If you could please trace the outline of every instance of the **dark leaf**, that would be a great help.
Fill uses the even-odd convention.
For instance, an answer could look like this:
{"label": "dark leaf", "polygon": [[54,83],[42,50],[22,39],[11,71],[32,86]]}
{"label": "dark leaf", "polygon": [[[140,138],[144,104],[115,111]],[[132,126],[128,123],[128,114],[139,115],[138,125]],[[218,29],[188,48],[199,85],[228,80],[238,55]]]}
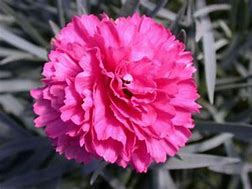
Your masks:
{"label": "dark leaf", "polygon": [[202,132],[217,133],[224,133],[222,132],[230,133],[242,140],[249,141],[252,139],[252,125],[248,124],[238,123],[225,123],[207,122],[200,121],[196,122],[196,129]]}
{"label": "dark leaf", "polygon": [[101,160],[94,160],[88,164],[83,165],[82,168],[82,172],[85,174],[89,174],[93,172],[98,169],[100,168],[98,167],[100,167],[102,163]]}
{"label": "dark leaf", "polygon": [[133,14],[137,9],[139,5],[139,0],[133,0],[135,1],[130,0],[126,0],[120,11],[120,16],[129,16]]}
{"label": "dark leaf", "polygon": [[61,163],[59,163],[55,165],[49,166],[49,167],[38,170],[34,170],[29,172],[26,172],[22,174],[15,176],[0,184],[0,187],[7,189],[12,188],[18,188],[32,186],[40,184],[57,178],[66,172],[69,168],[69,164],[68,164],[65,162]]}
{"label": "dark leaf", "polygon": [[185,44],[186,44],[186,33],[184,29],[181,29],[176,36],[177,39],[181,42]]}
{"label": "dark leaf", "polygon": [[100,163],[97,169],[92,175],[90,181],[90,185],[93,185],[98,176],[102,173],[103,169],[107,166],[107,163],[104,161],[100,162]]}
{"label": "dark leaf", "polygon": [[116,177],[109,174],[110,173],[105,170],[103,170],[100,174],[109,184],[113,189],[126,189],[126,188]]}
{"label": "dark leaf", "polygon": [[6,143],[0,146],[0,161],[4,159],[14,155],[18,153],[26,151],[33,150],[39,147],[46,146],[50,146],[50,145],[47,139],[40,137],[28,137],[26,138],[18,138],[16,139]]}
{"label": "dark leaf", "polygon": [[161,9],[167,4],[168,0],[160,0],[157,4],[156,6],[149,14],[150,17],[154,17],[160,10]]}
{"label": "dark leaf", "polygon": [[52,152],[53,148],[50,146],[41,146],[43,147],[38,146],[37,150],[36,148],[33,154],[22,163],[17,165],[14,169],[9,172],[9,175],[15,175],[22,174],[24,170],[27,172],[34,169],[39,168],[41,165],[48,157]]}
{"label": "dark leaf", "polygon": [[16,135],[21,136],[30,136],[30,135],[23,127],[19,125],[13,120],[5,114],[1,112],[0,113],[0,128],[2,131],[7,128],[8,128],[6,133],[13,133],[13,131]]}
{"label": "dark leaf", "polygon": [[63,0],[57,0],[58,15],[59,19],[60,26],[63,27],[65,24],[65,17],[63,4]]}

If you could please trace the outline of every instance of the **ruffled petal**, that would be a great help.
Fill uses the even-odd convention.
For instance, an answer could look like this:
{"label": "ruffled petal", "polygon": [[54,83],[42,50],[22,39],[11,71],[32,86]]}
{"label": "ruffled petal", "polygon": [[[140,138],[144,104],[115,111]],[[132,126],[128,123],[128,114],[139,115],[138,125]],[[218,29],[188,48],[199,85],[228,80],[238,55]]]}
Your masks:
{"label": "ruffled petal", "polygon": [[75,16],[56,36],[52,41],[53,49],[49,54],[49,61],[44,65],[42,82],[44,86],[38,89],[31,90],[31,95],[35,100],[33,107],[35,112],[38,116],[34,121],[36,127],[44,127],[46,135],[50,138],[57,151],[68,159],[73,159],[80,163],[87,163],[93,159],[102,159],[108,162],[117,164],[125,168],[130,165],[138,172],[146,172],[151,163],[160,163],[166,161],[167,157],[174,156],[180,148],[184,146],[191,135],[191,129],[195,126],[191,113],[198,112],[200,107],[196,101],[199,97],[195,82],[191,76],[196,70],[193,65],[191,52],[185,50],[185,45],[177,40],[175,36],[167,29],[150,18],[136,13],[130,17],[113,20],[104,14],[101,19],[93,15]]}

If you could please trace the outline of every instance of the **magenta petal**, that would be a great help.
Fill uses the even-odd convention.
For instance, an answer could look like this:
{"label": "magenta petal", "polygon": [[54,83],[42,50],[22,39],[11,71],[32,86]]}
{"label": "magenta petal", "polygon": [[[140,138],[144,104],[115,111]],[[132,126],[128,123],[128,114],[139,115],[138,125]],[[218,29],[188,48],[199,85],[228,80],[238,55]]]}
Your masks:
{"label": "magenta petal", "polygon": [[200,107],[196,101],[199,97],[196,84],[193,78],[193,74],[196,70],[193,65],[192,53],[185,50],[186,48],[170,31],[161,24],[159,24],[152,18],[136,13],[132,16],[119,18],[114,20],[103,14],[100,19],[94,15],[87,15],[75,16],[70,23],[63,27],[52,41],[52,49],[49,54],[48,62],[44,64],[42,75],[43,87],[31,90],[30,94],[36,100],[33,106],[34,112],[39,116],[34,119],[35,127],[44,127],[45,132],[55,146],[57,152],[63,155],[68,159],[73,159],[80,163],[87,163],[93,159],[101,159],[125,168],[129,165],[138,172],[147,172],[149,164],[165,162],[167,158],[175,155],[181,147],[185,146],[191,135],[191,130],[195,125],[191,115],[199,111]]}
{"label": "magenta petal", "polygon": [[152,158],[158,163],[163,162],[166,160],[166,156],[167,156],[165,149],[162,144],[159,140],[152,138],[148,138],[146,142],[147,150]]}
{"label": "magenta petal", "polygon": [[67,128],[67,126],[60,120],[55,120],[53,121],[52,121],[48,123],[46,128],[45,131],[48,136],[52,138],[54,138],[58,137],[66,132]]}
{"label": "magenta petal", "polygon": [[94,142],[94,147],[96,152],[99,156],[104,158],[104,160],[110,162],[110,163],[114,163],[116,162],[121,150],[121,144],[116,141],[110,139],[108,140],[103,141],[99,141],[95,139]]}
{"label": "magenta petal", "polygon": [[151,162],[151,158],[149,154],[147,153],[146,148],[144,144],[140,144],[142,145],[138,145],[137,149],[132,153],[132,163],[135,169],[139,172],[147,172],[147,168],[150,164]]}
{"label": "magenta petal", "polygon": [[97,135],[97,139],[100,140],[105,140],[109,138],[110,137],[120,142],[124,145],[125,145],[126,141],[126,136],[123,129],[123,125],[121,123],[111,116],[111,112],[104,105],[107,101],[103,98],[104,94],[104,88],[97,86],[95,94],[95,99],[94,104],[95,106],[94,111],[95,115],[93,120],[94,124],[94,129]]}
{"label": "magenta petal", "polygon": [[99,140],[105,140],[109,138],[113,138],[113,139],[118,141],[122,143],[124,146],[126,143],[126,136],[125,134],[122,126],[121,123],[114,121],[104,120],[106,121],[101,121],[95,124],[94,128],[96,132],[98,141]]}

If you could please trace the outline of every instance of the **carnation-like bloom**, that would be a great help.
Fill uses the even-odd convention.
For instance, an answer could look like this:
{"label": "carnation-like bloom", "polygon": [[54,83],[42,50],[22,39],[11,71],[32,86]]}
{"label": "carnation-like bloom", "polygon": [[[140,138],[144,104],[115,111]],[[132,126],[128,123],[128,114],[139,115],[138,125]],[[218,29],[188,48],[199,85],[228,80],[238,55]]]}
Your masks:
{"label": "carnation-like bloom", "polygon": [[154,162],[158,163],[165,162],[168,157],[174,156],[179,149],[185,145],[191,135],[190,129],[194,127],[194,123],[192,119],[192,113],[199,111],[199,106],[195,101],[199,96],[192,76],[196,69],[193,67],[191,52],[185,50],[185,45],[177,40],[168,29],[157,23],[151,18],[135,14],[131,17],[122,17],[115,20],[109,18],[104,14],[102,20],[93,15],[76,16],[52,41],[53,49],[49,54],[49,61],[44,65],[42,82],[45,85],[41,88],[32,90],[31,94],[35,100],[34,111],[38,116],[35,120],[36,127],[45,127],[46,134],[52,140],[57,152],[64,154],[67,159],[74,159],[78,162],[88,163],[91,159],[103,159],[110,163],[116,163],[124,168],[130,165],[139,172],[146,172],[150,164]]}

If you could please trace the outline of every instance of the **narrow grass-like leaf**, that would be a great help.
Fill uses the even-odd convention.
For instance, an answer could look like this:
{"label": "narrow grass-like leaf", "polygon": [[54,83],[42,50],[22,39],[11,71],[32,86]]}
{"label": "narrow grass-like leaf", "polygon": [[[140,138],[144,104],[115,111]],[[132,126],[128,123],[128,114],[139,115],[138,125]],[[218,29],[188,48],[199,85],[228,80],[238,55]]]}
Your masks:
{"label": "narrow grass-like leaf", "polygon": [[221,39],[215,42],[215,50],[217,51],[222,48],[229,44],[229,41],[225,39]]}
{"label": "narrow grass-like leaf", "polygon": [[[157,16],[167,19],[171,21],[174,21],[176,18],[176,14],[168,9],[161,8],[156,14]],[[150,10],[154,10],[156,6],[156,5],[148,0],[141,0],[140,2],[142,6],[149,9]]]}
{"label": "narrow grass-like leaf", "polygon": [[108,171],[104,170],[99,174],[109,183],[109,185],[114,189],[126,189],[126,188],[116,177],[109,174]]}
{"label": "narrow grass-like leaf", "polygon": [[64,9],[62,0],[57,0],[58,15],[60,25],[62,28],[65,24],[65,20]]}
{"label": "narrow grass-like leaf", "polygon": [[13,114],[17,116],[21,115],[21,114],[24,110],[25,109],[24,105],[19,102],[13,95],[9,94],[1,94],[0,97],[0,103],[3,108],[5,111]]}
{"label": "narrow grass-like leaf", "polygon": [[221,20],[217,22],[219,23],[218,24],[221,29],[222,29],[225,34],[226,37],[228,38],[232,38],[232,32],[230,27],[225,21]]}
{"label": "narrow grass-like leaf", "polygon": [[[216,57],[214,35],[212,30],[212,26],[209,18],[207,17],[209,16],[203,16],[205,17],[201,17],[200,21],[202,26],[205,30],[203,36],[203,48],[204,56],[205,74],[206,82],[209,100],[212,105],[214,102],[214,96],[216,77]],[[204,7],[205,7],[205,0],[198,0],[197,3],[198,10]]]}
{"label": "narrow grass-like leaf", "polygon": [[247,172],[251,172],[252,170],[252,165],[248,163],[244,163],[240,162],[242,163],[236,163],[223,165],[217,166],[211,166],[209,169],[216,172],[225,174],[234,175],[241,175],[243,171]]}
{"label": "narrow grass-like leaf", "polygon": [[19,165],[15,166],[16,167],[7,174],[11,175],[15,175],[22,174],[24,170],[27,172],[34,169],[39,168],[39,167],[48,157],[52,152],[53,147],[52,149],[50,146],[44,147],[43,146],[41,147],[38,146],[37,150],[36,148],[33,154],[23,162],[18,164]]}
{"label": "narrow grass-like leaf", "polygon": [[159,10],[165,6],[167,4],[168,0],[160,0],[157,4],[155,8],[151,11],[149,15],[150,17],[154,17],[157,13],[158,11],[159,13]]}
{"label": "narrow grass-like leaf", "polygon": [[209,5],[202,8],[194,12],[193,16],[196,18],[198,17],[207,16],[209,13],[217,11],[230,10],[231,8],[232,7],[228,4],[211,4],[213,5]]}
{"label": "narrow grass-like leaf", "polygon": [[11,32],[5,28],[1,26],[0,27],[0,39],[1,39],[10,44],[18,48],[26,51],[42,59],[42,60],[46,60],[47,58],[47,54],[46,50],[33,44],[18,36]]}
{"label": "narrow grass-like leaf", "polygon": [[226,154],[230,157],[239,157],[239,155],[236,148],[235,147],[234,143],[232,138],[227,139],[224,143],[224,145]]}
{"label": "narrow grass-like leaf", "polygon": [[12,56],[27,55],[27,56],[30,55],[31,55],[31,54],[27,52],[14,49],[8,48],[4,48],[0,47],[0,57]]}
{"label": "narrow grass-like leaf", "polygon": [[211,165],[210,170],[215,172],[227,174],[234,175],[234,174],[239,175],[241,174],[241,171],[243,167],[243,164],[239,163],[235,164],[221,165],[216,166],[212,166]]}
{"label": "narrow grass-like leaf", "polygon": [[32,61],[30,60],[35,61],[41,61],[41,60],[34,56],[30,54],[24,54],[22,55],[15,55],[9,56],[5,58],[0,61],[0,65],[2,65],[13,62],[23,60],[27,60]]}
{"label": "narrow grass-like leaf", "polygon": [[[195,41],[198,43],[202,38],[204,33],[204,29],[202,24],[199,20],[195,20],[195,25],[196,29],[195,36]],[[198,56],[200,55],[199,53]]]}
{"label": "narrow grass-like leaf", "polygon": [[188,5],[188,1],[184,1],[183,4],[178,13],[176,16],[175,20],[173,21],[170,27],[170,28],[173,33],[177,33],[179,28],[180,21],[182,20],[181,18],[185,16],[185,13]]}
{"label": "narrow grass-like leaf", "polygon": [[226,70],[230,70],[230,68],[232,68],[234,64],[240,55],[242,55],[252,47],[252,36],[250,35],[246,35],[241,33],[237,33],[234,37],[226,51],[223,54],[221,63],[220,63],[223,69]]}
{"label": "narrow grass-like leaf", "polygon": [[19,136],[27,136],[27,137],[31,135],[24,129],[8,116],[5,114],[1,112],[0,113],[0,129],[3,130],[3,127],[9,128],[10,129],[9,132],[13,133],[13,132]]}
{"label": "narrow grass-like leaf", "polygon": [[[224,78],[217,79],[216,82],[216,87],[218,86],[230,84],[239,82],[246,81],[247,78],[239,77],[222,77]],[[251,77],[252,77],[252,76],[248,76],[248,78]]]}
{"label": "narrow grass-like leaf", "polygon": [[4,15],[0,14],[0,23],[9,24],[11,24],[15,22],[15,18],[11,16],[7,15]]}
{"label": "narrow grass-like leaf", "polygon": [[16,19],[16,23],[30,36],[33,40],[37,42],[41,45],[45,47],[49,44],[48,43],[39,32],[36,28],[29,23],[29,19],[24,16],[25,15],[19,14],[19,13],[15,11],[2,1],[0,4],[1,7],[0,7],[2,11],[3,11],[7,14],[11,15],[12,16]]}
{"label": "narrow grass-like leaf", "polygon": [[37,61],[41,61],[40,57],[39,59],[38,57],[26,52],[12,49],[8,48],[1,48],[0,46],[0,57],[5,57],[0,61],[0,65],[3,64],[5,64],[19,60],[24,60]]}
{"label": "narrow grass-like leaf", "polygon": [[205,167],[209,167],[215,165],[221,165],[233,163],[236,163],[240,161],[238,158],[234,158],[218,156],[213,155],[197,154],[191,154],[181,153],[179,154],[181,158],[182,159],[175,158],[171,158],[164,164],[160,166],[160,168],[165,169],[173,170],[182,169],[192,169]]}
{"label": "narrow grass-like leaf", "polygon": [[53,165],[49,167],[40,169],[41,170],[35,170],[18,175],[11,178],[1,184],[0,183],[0,187],[7,189],[12,188],[17,188],[33,186],[44,183],[45,182],[50,181],[50,180],[58,177],[65,173],[68,169],[69,166],[70,165],[65,162],[63,163],[58,163],[57,165]]}
{"label": "narrow grass-like leaf", "polygon": [[12,73],[8,71],[0,71],[0,79],[4,78],[8,78],[12,76]]}
{"label": "narrow grass-like leaf", "polygon": [[230,23],[233,30],[235,30],[235,29],[237,25],[237,19],[238,21],[237,16],[237,14],[239,10],[239,6],[237,5],[239,5],[239,1],[235,0],[231,0],[231,10],[232,14],[230,14],[230,22],[232,23]]}
{"label": "narrow grass-like leaf", "polygon": [[152,178],[153,184],[152,188],[155,189],[163,189],[167,188],[172,189],[177,189],[177,188],[168,170],[162,169],[154,169],[152,172]]}
{"label": "narrow grass-like leaf", "polygon": [[243,185],[243,189],[251,189],[252,187],[250,183],[251,181],[250,180],[250,176],[249,178],[248,172],[243,171],[241,175],[242,185]]}
{"label": "narrow grass-like leaf", "polygon": [[226,140],[232,138],[233,135],[232,134],[228,134],[224,133],[212,138],[199,143],[188,145],[180,150],[183,152],[200,152],[204,152],[212,149],[218,147],[218,146],[223,144]]}
{"label": "narrow grass-like leaf", "polygon": [[238,123],[227,123],[229,122],[223,123],[209,122],[203,121],[199,121],[197,122],[196,123],[196,129],[202,132],[217,133],[222,133],[224,132],[234,134],[235,137],[237,137],[242,140],[248,141],[252,140],[252,125],[248,124]]}
{"label": "narrow grass-like leaf", "polygon": [[57,35],[60,30],[59,26],[51,20],[49,20],[49,24],[55,36],[56,35]]}
{"label": "narrow grass-like leaf", "polygon": [[56,16],[57,12],[57,8],[52,5],[49,5],[51,4],[44,2],[46,1],[43,1],[39,0],[41,1],[26,0],[27,1],[34,6],[34,8],[38,9],[42,9],[45,13],[45,14],[52,13],[50,14],[55,14]]}
{"label": "narrow grass-like leaf", "polygon": [[187,4],[187,6],[184,17],[183,16],[182,20],[180,20],[181,25],[183,25],[185,27],[192,27],[193,15],[192,17],[193,12],[192,14],[193,10],[194,2],[193,0],[189,0]]}
{"label": "narrow grass-like leaf", "polygon": [[39,86],[40,84],[38,82],[26,79],[12,79],[10,80],[1,80],[0,83],[0,93],[7,92],[21,92],[28,91]]}
{"label": "narrow grass-like leaf", "polygon": [[236,84],[232,83],[234,84],[225,85],[216,87],[215,91],[216,89],[216,91],[229,90],[234,89],[247,88],[251,88],[252,86],[252,84],[250,83],[238,83]]}
{"label": "narrow grass-like leaf", "polygon": [[101,164],[101,161],[99,160],[93,160],[93,161],[89,163],[82,166],[82,172],[85,174],[89,174],[93,172],[99,168]]}
{"label": "narrow grass-like leaf", "polygon": [[64,11],[66,18],[67,19],[71,19],[72,17],[73,16],[74,16],[72,12],[73,12],[72,6],[70,5],[72,5],[72,1],[70,0],[62,0]]}
{"label": "narrow grass-like leaf", "polygon": [[103,161],[99,164],[99,165],[97,169],[92,175],[90,181],[90,185],[93,185],[98,176],[100,175],[103,170],[107,165],[107,163]]}
{"label": "narrow grass-like leaf", "polygon": [[77,11],[79,15],[84,14],[88,14],[89,11],[88,8],[89,10],[88,5],[88,1],[86,0],[76,0]]}
{"label": "narrow grass-like leaf", "polygon": [[238,34],[234,36],[230,42],[228,48],[226,49],[225,50],[222,55],[222,59],[220,65],[226,70],[231,68],[231,66],[236,59],[239,53],[241,46],[241,45],[244,41],[244,36]]}
{"label": "narrow grass-like leaf", "polygon": [[184,29],[181,29],[176,36],[177,39],[181,42],[185,44],[186,44],[186,33]]}
{"label": "narrow grass-like leaf", "polygon": [[[231,25],[233,30],[238,31],[236,30],[241,31],[243,32],[249,29],[249,25],[251,17],[251,2],[246,0],[239,1],[233,0],[231,0],[232,7],[231,12],[233,14],[230,14],[231,18]],[[244,19],[241,19],[242,18]]]}
{"label": "narrow grass-like leaf", "polygon": [[48,143],[47,139],[40,137],[29,137],[27,138],[18,138],[2,145],[0,147],[0,161],[11,156],[17,154],[15,153],[25,152],[23,151],[33,150],[37,148],[38,147],[45,146],[49,146],[49,141]]}
{"label": "narrow grass-like leaf", "polygon": [[129,16],[133,14],[137,9],[139,5],[139,0],[133,0],[135,1],[130,0],[126,0],[126,1],[123,5],[120,11],[120,16]]}

